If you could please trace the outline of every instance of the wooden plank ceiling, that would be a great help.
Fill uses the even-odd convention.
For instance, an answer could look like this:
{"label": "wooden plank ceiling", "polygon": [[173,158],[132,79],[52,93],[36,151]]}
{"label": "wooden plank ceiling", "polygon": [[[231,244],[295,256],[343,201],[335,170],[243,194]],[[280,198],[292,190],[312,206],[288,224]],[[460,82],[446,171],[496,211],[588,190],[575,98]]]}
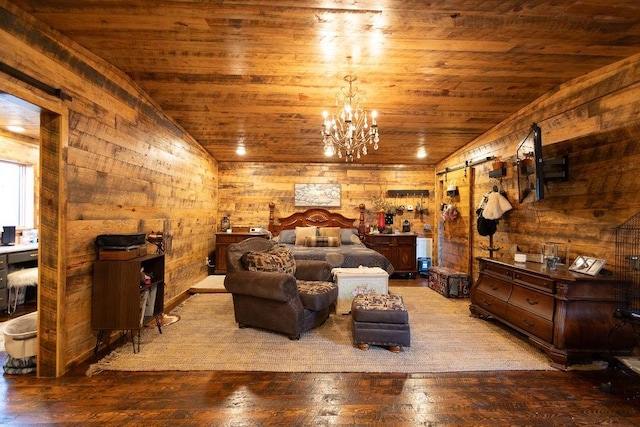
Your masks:
{"label": "wooden plank ceiling", "polygon": [[[366,92],[365,108],[379,111],[380,149],[355,162],[361,163],[433,165],[562,82],[640,52],[640,3],[636,0],[546,0],[422,1],[388,0],[367,1],[259,0],[157,0],[106,1],[102,0],[12,0],[17,5],[126,72],[171,116],[219,161],[341,162],[345,160],[324,157],[320,133],[323,110],[334,109],[336,92],[345,85],[343,77],[351,72],[359,77],[355,85]],[[246,146],[247,155],[240,157],[235,153],[239,142]],[[420,146],[426,149],[427,159],[415,157]]]}

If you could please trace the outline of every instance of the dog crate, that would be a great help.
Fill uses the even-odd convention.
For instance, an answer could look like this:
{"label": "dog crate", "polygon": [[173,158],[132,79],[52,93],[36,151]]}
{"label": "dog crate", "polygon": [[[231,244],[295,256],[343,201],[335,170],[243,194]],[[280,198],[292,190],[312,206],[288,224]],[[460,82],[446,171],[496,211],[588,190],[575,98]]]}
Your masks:
{"label": "dog crate", "polygon": [[615,231],[615,256],[616,264],[615,268],[616,286],[616,304],[615,317],[625,322],[630,322],[636,324],[640,324],[640,212],[623,224],[617,227]]}

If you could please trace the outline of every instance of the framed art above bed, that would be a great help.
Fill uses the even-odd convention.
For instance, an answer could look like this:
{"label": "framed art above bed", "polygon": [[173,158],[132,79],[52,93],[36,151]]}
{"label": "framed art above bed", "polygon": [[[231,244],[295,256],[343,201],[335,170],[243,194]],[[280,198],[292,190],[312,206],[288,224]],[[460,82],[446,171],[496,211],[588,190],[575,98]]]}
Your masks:
{"label": "framed art above bed", "polygon": [[297,207],[340,207],[341,197],[341,189],[340,184],[302,184],[296,183],[294,186],[294,205]]}

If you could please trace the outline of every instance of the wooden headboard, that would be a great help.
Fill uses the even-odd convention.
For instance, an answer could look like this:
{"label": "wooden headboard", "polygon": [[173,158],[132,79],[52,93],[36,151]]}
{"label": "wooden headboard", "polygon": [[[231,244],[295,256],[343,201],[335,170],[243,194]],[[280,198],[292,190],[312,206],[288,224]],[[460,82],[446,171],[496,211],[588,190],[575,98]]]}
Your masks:
{"label": "wooden headboard", "polygon": [[[327,227],[354,228],[358,228],[355,218],[348,218],[339,213],[320,208],[314,208],[308,209],[302,212],[296,212],[286,217],[278,218],[276,222],[274,216],[275,204],[270,202],[269,207],[270,211],[269,216],[269,231],[275,236],[279,235],[281,230],[294,229],[298,227],[310,226]],[[359,232],[364,233],[364,211],[365,207],[362,203],[359,207],[360,211],[359,220]]]}

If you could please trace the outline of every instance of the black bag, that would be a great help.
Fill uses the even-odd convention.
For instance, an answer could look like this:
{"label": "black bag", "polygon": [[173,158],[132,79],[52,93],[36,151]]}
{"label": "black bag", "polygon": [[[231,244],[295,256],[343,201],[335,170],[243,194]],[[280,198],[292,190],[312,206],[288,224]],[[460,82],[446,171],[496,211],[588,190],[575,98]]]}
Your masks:
{"label": "black bag", "polygon": [[480,212],[477,221],[477,227],[478,231],[481,236],[491,236],[496,232],[497,228],[497,220],[492,220],[484,218]]}

